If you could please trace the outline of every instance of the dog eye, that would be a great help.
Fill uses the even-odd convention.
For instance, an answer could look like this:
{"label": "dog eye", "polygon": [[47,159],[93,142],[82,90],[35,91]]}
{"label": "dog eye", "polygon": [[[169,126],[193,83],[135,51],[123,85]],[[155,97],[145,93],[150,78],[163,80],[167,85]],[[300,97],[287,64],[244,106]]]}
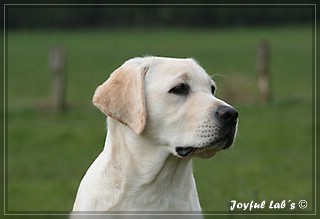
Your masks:
{"label": "dog eye", "polygon": [[214,96],[215,93],[215,89],[216,90],[215,86],[212,85],[211,88],[211,92]]}
{"label": "dog eye", "polygon": [[189,93],[190,89],[189,85],[185,84],[186,83],[182,83],[177,85],[176,86],[169,90],[169,94],[170,93],[178,95],[187,95]]}

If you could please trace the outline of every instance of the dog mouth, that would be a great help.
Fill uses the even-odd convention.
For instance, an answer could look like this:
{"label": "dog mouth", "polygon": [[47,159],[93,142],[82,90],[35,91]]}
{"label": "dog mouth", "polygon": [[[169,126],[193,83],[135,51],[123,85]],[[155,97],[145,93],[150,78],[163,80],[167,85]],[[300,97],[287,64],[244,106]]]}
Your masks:
{"label": "dog mouth", "polygon": [[197,155],[198,156],[202,158],[209,158],[215,155],[219,151],[228,149],[232,144],[234,140],[234,135],[230,135],[232,136],[227,136],[224,138],[220,139],[217,141],[210,142],[208,145],[200,147],[186,146],[179,146],[175,148],[177,154],[182,158],[186,158]]}
{"label": "dog mouth", "polygon": [[197,149],[194,147],[176,147],[176,151],[178,155],[182,157],[186,157],[194,153]]}
{"label": "dog mouth", "polygon": [[193,146],[185,147],[176,147],[176,151],[179,156],[183,158],[185,158],[193,156],[198,155],[201,157],[210,157],[214,156],[217,152],[223,149],[224,148],[213,146],[207,145],[209,146],[199,147],[191,147]]}

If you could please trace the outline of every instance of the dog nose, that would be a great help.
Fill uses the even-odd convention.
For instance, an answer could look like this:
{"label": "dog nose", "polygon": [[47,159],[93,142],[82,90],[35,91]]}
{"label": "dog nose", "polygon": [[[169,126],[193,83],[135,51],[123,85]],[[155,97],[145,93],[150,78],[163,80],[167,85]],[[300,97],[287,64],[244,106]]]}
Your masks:
{"label": "dog nose", "polygon": [[220,106],[216,112],[216,116],[219,118],[223,121],[229,123],[235,123],[237,120],[238,116],[238,112],[233,108],[229,106]]}

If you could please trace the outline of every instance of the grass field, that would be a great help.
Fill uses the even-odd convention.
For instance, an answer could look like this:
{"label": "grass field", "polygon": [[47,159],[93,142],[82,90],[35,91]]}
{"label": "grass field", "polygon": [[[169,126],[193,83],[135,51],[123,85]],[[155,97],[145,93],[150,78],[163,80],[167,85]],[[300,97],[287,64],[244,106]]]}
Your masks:
{"label": "grass field", "polygon": [[[217,212],[228,211],[231,199],[243,202],[267,200],[266,202],[288,200],[296,202],[302,199],[308,202],[307,212],[313,210],[313,189],[312,86],[313,71],[312,64],[312,27],[288,27],[245,29],[199,30],[122,30],[26,31],[10,31],[7,36],[7,94],[8,98],[7,153],[7,210],[12,212],[39,211],[67,211],[71,210],[79,182],[84,173],[103,147],[106,132],[104,116],[91,105],[91,98],[96,87],[105,80],[112,71],[130,57],[149,55],[180,57],[195,57],[220,86],[217,96],[222,97],[227,88],[233,89],[244,101],[233,101],[232,94],[226,101],[234,105],[240,113],[240,119],[238,135],[234,148],[223,152],[208,160],[195,159],[194,164],[195,174],[201,203],[204,210]],[[48,69],[48,50],[55,45],[64,46],[67,52],[67,97],[69,108],[65,113],[55,114],[50,110],[51,98],[51,76]],[[273,101],[268,107],[257,104],[255,61],[256,46],[261,39],[267,39],[272,47],[272,60],[271,65]]]}

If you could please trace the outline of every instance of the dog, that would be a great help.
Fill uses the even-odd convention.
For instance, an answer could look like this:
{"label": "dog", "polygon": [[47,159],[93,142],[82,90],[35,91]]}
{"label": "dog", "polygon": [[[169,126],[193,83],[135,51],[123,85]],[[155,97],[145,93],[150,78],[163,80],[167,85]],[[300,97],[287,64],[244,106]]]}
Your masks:
{"label": "dog", "polygon": [[72,212],[83,211],[201,211],[195,180],[193,175],[192,162],[193,157],[209,158],[213,156],[219,151],[229,148],[233,143],[236,135],[238,123],[238,112],[230,105],[214,96],[217,86],[203,68],[192,58],[173,58],[148,56],[130,59],[112,73],[108,80],[107,80],[97,88],[93,97],[93,104],[107,116],[107,134],[104,149],[89,168],[79,186]]}

